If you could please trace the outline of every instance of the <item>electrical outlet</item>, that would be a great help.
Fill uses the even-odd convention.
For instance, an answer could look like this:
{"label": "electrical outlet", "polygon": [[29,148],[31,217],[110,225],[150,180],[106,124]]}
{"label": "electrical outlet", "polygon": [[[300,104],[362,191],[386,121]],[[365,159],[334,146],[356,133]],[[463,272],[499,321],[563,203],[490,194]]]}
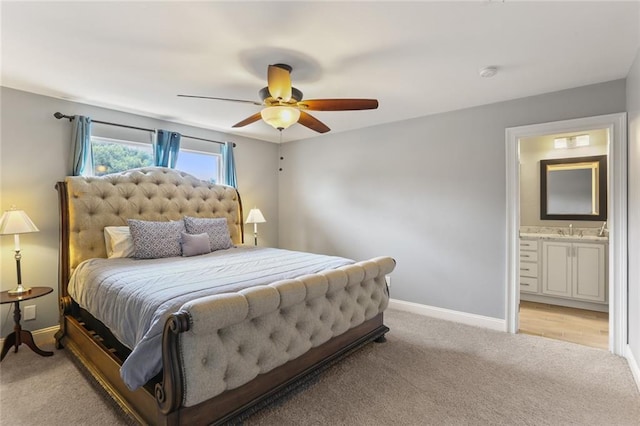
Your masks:
{"label": "electrical outlet", "polygon": [[389,287],[391,286],[391,277],[390,275],[386,275],[385,277],[388,288]]}
{"label": "electrical outlet", "polygon": [[29,306],[25,306],[24,311],[24,320],[35,320],[36,318],[36,305],[31,305]]}

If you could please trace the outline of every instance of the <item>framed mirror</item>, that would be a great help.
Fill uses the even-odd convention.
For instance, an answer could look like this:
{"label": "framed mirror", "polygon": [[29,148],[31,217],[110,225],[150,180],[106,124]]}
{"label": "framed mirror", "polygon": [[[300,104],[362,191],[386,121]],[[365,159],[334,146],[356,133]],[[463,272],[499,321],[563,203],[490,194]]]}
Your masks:
{"label": "framed mirror", "polygon": [[600,221],[607,220],[607,156],[597,156],[544,160],[540,160],[540,219],[545,220],[571,220]]}

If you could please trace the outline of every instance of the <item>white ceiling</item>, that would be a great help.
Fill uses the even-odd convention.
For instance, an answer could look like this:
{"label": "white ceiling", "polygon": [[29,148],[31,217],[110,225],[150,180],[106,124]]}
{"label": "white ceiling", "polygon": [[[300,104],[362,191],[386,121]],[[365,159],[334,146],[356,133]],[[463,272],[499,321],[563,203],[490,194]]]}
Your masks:
{"label": "white ceiling", "polygon": [[[304,98],[377,98],[381,104],[378,110],[347,112],[316,112],[312,113],[330,127],[332,133],[617,79],[626,77],[640,43],[640,1],[539,2],[478,0],[461,2],[269,2],[1,2],[2,69],[1,80],[3,86],[276,142],[280,139],[277,131],[261,121],[237,130],[230,126],[259,111],[258,105],[180,98],[176,94],[194,94],[259,101],[257,91],[266,85],[267,64],[286,63],[293,67],[292,84],[304,93]],[[283,131],[283,141],[302,139],[319,135],[299,124]],[[490,79],[478,77],[478,69],[490,65],[498,66],[498,74]]]}

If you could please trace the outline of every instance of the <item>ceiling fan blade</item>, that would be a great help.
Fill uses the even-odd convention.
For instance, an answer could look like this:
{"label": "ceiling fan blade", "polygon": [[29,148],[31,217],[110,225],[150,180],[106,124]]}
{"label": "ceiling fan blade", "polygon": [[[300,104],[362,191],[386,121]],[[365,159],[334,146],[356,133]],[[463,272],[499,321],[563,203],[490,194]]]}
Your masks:
{"label": "ceiling fan blade", "polygon": [[176,96],[181,97],[195,98],[216,100],[229,101],[234,102],[247,103],[259,106],[262,106],[263,104],[257,101],[243,100],[227,98],[213,97],[206,96],[190,95],[179,94]]}
{"label": "ceiling fan blade", "polygon": [[290,74],[291,69],[282,64],[277,64],[275,65],[269,65],[268,70],[268,86],[269,92],[272,98],[286,102],[290,101],[292,94],[292,88]]}
{"label": "ceiling fan blade", "polygon": [[261,119],[261,113],[259,112],[239,122],[232,126],[233,128],[242,127],[255,122]]}
{"label": "ceiling fan blade", "polygon": [[314,100],[305,100],[298,102],[298,106],[305,109],[319,111],[334,111],[357,110],[378,109],[378,101],[375,99],[316,99]]}
{"label": "ceiling fan blade", "polygon": [[304,111],[300,111],[300,116],[297,122],[310,129],[320,133],[325,133],[331,130],[330,128],[320,121],[314,117]]}

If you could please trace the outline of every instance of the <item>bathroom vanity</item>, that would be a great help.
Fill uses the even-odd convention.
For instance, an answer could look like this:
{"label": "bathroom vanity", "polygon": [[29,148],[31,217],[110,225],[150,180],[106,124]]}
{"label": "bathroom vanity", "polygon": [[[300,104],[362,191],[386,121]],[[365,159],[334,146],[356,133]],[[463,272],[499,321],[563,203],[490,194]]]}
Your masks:
{"label": "bathroom vanity", "polygon": [[520,232],[520,299],[528,301],[552,304],[606,312],[608,311],[607,276],[608,262],[608,237],[585,234],[583,230],[578,230],[570,235],[562,230],[549,230],[545,232]]}

